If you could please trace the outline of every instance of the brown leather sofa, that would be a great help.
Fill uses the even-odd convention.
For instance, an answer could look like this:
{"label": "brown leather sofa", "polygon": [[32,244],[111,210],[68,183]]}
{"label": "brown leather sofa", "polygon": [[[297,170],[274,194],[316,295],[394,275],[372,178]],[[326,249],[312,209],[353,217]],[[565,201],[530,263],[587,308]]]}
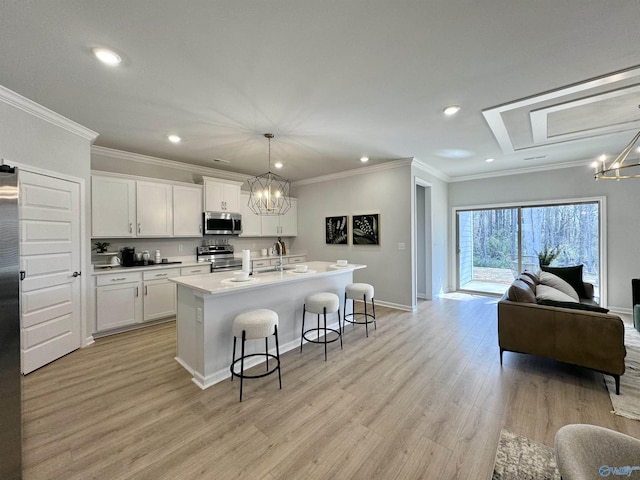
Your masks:
{"label": "brown leather sofa", "polygon": [[[536,355],[592,369],[615,377],[616,394],[619,394],[620,377],[625,371],[624,323],[618,315],[538,304],[536,298],[536,287],[535,274],[521,274],[513,283],[498,303],[498,334],[501,366],[504,351],[515,352]],[[585,283],[586,294],[593,296],[593,285]],[[580,303],[595,304],[592,298],[581,298]]]}

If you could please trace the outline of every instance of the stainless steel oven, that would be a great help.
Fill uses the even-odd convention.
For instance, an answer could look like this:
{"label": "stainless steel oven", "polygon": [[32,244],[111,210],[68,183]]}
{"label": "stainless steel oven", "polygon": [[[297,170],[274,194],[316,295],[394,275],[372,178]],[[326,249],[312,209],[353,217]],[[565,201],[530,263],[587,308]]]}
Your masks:
{"label": "stainless steel oven", "polygon": [[217,212],[203,212],[203,228],[204,234],[213,235],[238,235],[242,233],[242,222],[241,215],[237,213]]}
{"label": "stainless steel oven", "polygon": [[197,247],[197,261],[200,263],[211,263],[211,273],[227,271],[238,270],[242,270],[242,259],[234,257],[234,249],[232,245],[206,245],[204,246]]}

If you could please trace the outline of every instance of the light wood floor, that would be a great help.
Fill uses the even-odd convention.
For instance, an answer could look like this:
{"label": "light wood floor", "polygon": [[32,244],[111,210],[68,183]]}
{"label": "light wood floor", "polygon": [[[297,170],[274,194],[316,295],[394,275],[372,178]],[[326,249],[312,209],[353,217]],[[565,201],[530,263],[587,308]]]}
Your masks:
{"label": "light wood floor", "polygon": [[489,479],[502,427],[550,446],[557,428],[569,423],[593,423],[640,437],[640,423],[613,415],[602,375],[591,371],[525,355],[506,353],[504,367],[499,366],[495,299],[477,297],[470,301],[442,299],[421,303],[417,314],[378,307],[378,328],[365,338],[364,327],[347,328],[343,351],[333,342],[325,364],[321,345],[306,345],[302,354],[295,350],[282,355],[283,390],[278,389],[276,376],[245,382],[244,402],[238,403],[238,381],[225,381],[204,391],[193,385],[187,372],[174,361],[176,328],[172,322],[97,340],[94,345],[73,353],[24,378],[24,471],[26,479],[306,479]]}

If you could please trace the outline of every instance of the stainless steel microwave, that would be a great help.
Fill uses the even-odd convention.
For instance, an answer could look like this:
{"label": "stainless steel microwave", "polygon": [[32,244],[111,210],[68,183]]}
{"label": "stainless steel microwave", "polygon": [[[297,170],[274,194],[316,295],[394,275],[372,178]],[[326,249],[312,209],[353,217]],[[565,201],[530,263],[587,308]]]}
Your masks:
{"label": "stainless steel microwave", "polygon": [[203,228],[204,234],[213,235],[240,235],[242,232],[242,222],[241,215],[237,213],[217,212],[203,212]]}

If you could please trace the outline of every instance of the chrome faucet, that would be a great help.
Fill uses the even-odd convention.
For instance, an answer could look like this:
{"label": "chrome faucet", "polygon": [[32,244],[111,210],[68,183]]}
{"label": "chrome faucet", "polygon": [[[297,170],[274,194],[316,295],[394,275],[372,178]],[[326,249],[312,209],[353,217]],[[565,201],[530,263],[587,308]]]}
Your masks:
{"label": "chrome faucet", "polygon": [[283,260],[282,253],[283,249],[282,244],[279,239],[274,243],[274,247],[277,249],[278,255],[278,260],[276,266],[276,270],[280,271],[281,273],[283,270]]}

